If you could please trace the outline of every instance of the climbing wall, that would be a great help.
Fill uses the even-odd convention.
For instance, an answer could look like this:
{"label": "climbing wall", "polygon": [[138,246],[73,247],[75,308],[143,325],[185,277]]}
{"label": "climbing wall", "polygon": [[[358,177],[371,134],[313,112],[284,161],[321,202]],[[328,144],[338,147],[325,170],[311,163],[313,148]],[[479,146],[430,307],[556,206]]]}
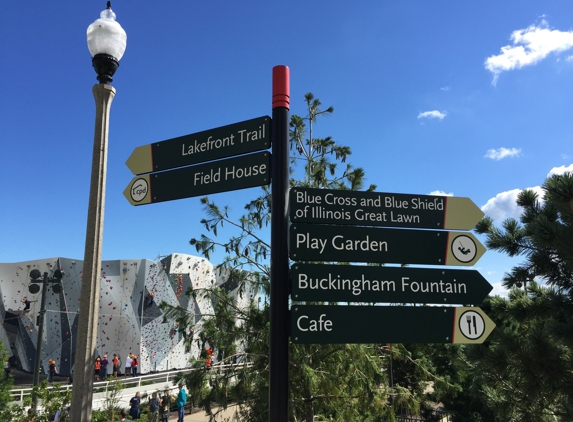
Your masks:
{"label": "climbing wall", "polygon": [[[209,295],[200,293],[200,289],[225,284],[226,278],[215,270],[213,265],[203,258],[182,254],[172,254],[158,261],[144,260],[118,260],[102,262],[97,346],[95,355],[107,354],[109,361],[116,352],[124,363],[128,353],[138,355],[140,362],[139,373],[189,367],[190,358],[200,355],[195,342],[190,352],[186,353],[182,335],[173,322],[164,320],[163,314],[157,305],[163,301],[186,310],[194,317],[196,335],[201,331],[204,315],[213,314],[213,306]],[[62,258],[0,264],[0,338],[11,356],[23,370],[31,372],[34,366],[42,290],[33,295],[28,289],[33,282],[28,274],[35,268],[51,277],[56,269],[63,271],[62,292],[55,293],[50,282],[47,291],[44,335],[42,341],[42,373],[48,366],[48,359],[55,359],[60,374],[68,375],[73,367],[78,321],[78,313],[82,311],[79,300],[82,280],[82,261]],[[30,311],[24,314],[24,296],[31,302]],[[199,290],[195,297],[184,295],[189,288]]]}

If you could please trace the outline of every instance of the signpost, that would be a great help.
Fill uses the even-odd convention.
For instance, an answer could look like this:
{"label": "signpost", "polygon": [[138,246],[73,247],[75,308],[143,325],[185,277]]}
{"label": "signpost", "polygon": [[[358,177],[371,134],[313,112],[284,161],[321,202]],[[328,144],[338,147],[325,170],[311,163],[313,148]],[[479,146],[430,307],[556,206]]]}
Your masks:
{"label": "signpost", "polygon": [[307,224],[292,224],[290,228],[290,253],[291,259],[299,261],[329,261],[416,264],[470,266],[476,263],[485,251],[484,247],[471,233],[428,230],[394,229]]}
{"label": "signpost", "polygon": [[134,177],[123,192],[125,196],[132,205],[142,205],[240,189],[270,184],[270,152],[261,152],[256,154],[244,155],[239,157],[168,171]]}
{"label": "signpost", "polygon": [[292,291],[291,296],[293,301],[375,302],[382,303],[464,304],[480,304],[493,288],[481,274],[474,270],[371,266],[331,265],[318,265],[294,263],[291,268]]}
{"label": "signpost", "polygon": [[270,131],[271,118],[266,116],[253,119],[208,130],[155,143],[147,145],[136,147],[126,162],[129,169],[136,175],[176,168],[266,149],[270,147]]}
{"label": "signpost", "polygon": [[318,305],[296,305],[292,305],[291,320],[292,331],[291,336],[293,342],[299,344],[371,343],[483,343],[495,327],[495,323],[478,307],[378,306],[340,306]]}
{"label": "signpost", "polygon": [[[131,205],[142,205],[270,184],[272,178],[270,297],[269,407],[268,421],[288,422],[288,316],[289,310],[288,257],[296,261],[326,261],[471,266],[478,261],[486,250],[471,233],[436,230],[447,229],[469,230],[483,217],[483,213],[469,198],[296,188],[289,193],[289,146],[290,72],[287,66],[275,66],[273,70],[273,118],[266,116],[135,148],[126,163],[135,176],[123,192]],[[294,305],[291,310],[292,325],[291,336],[294,343],[482,343],[496,326],[479,308],[451,307]],[[292,301],[336,301],[355,302],[469,304],[481,302],[493,287],[476,271],[414,268],[316,265],[296,263],[291,269]],[[256,152],[270,148],[272,134],[273,152]],[[289,207],[292,224],[288,230]],[[374,228],[370,226],[399,227],[404,228]]]}
{"label": "signpost", "polygon": [[309,223],[374,226],[471,230],[485,214],[468,198],[440,196],[402,194],[302,188],[293,188],[290,192],[290,218],[292,222],[301,223]]}

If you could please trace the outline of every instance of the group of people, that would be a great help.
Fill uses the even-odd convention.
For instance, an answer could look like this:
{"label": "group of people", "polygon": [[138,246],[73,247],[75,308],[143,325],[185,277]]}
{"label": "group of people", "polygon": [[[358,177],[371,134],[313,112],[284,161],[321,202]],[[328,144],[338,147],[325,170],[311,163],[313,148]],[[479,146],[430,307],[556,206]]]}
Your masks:
{"label": "group of people", "polygon": [[[170,411],[172,400],[169,390],[165,390],[162,397],[160,399],[157,392],[153,392],[148,404],[150,413],[148,417],[148,422],[159,422],[159,418],[161,418],[161,422],[169,422]],[[130,401],[130,406],[129,415],[133,420],[140,419],[141,415],[141,395],[138,391]],[[186,392],[183,388],[183,385],[179,385],[179,392],[176,401],[178,412],[178,422],[183,422],[184,418],[184,410],[187,400]],[[126,412],[122,410],[120,421],[125,421],[127,416]]]}
{"label": "group of people", "polygon": [[[98,356],[95,361],[94,366],[95,376],[95,380],[105,380],[108,375],[107,369],[110,362],[107,357],[107,354],[104,354],[103,359]],[[125,376],[131,376],[135,377],[138,376],[139,361],[137,356],[131,353],[129,353],[126,359],[125,366]],[[114,354],[111,362],[113,366],[113,376],[117,377],[120,370],[120,365],[121,361],[118,354]]]}
{"label": "group of people", "polygon": [[[104,354],[102,359],[99,355],[95,360],[94,365],[94,375],[96,381],[102,381],[107,379],[108,375],[108,367],[110,364],[107,354]],[[131,376],[136,377],[138,374],[139,361],[136,355],[130,353],[126,359],[125,376]],[[49,364],[48,369],[48,382],[52,383],[54,376],[58,374],[55,361],[51,357],[48,361]],[[119,373],[121,361],[118,354],[114,354],[111,363],[113,366],[113,376],[117,377]],[[6,378],[9,375],[10,369],[8,361],[6,358],[5,367]],[[68,376],[68,382],[72,383],[73,378]]]}

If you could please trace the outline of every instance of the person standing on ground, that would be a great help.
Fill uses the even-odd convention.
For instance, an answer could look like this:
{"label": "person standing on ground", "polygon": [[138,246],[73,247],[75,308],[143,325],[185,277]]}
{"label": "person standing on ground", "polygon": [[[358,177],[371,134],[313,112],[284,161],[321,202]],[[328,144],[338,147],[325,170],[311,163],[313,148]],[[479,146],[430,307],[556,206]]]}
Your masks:
{"label": "person standing on ground", "polygon": [[4,363],[5,377],[4,379],[7,380],[9,377],[10,373],[10,369],[9,358],[6,358]]}
{"label": "person standing on ground", "polygon": [[107,369],[109,362],[107,358],[107,354],[104,354],[103,358],[101,362],[100,377],[101,380],[106,380],[107,376]]}
{"label": "person standing on ground", "polygon": [[133,420],[134,419],[140,419],[141,412],[139,407],[141,400],[140,396],[140,392],[138,390],[135,395],[130,401],[130,407],[131,405],[130,411],[129,413]]}
{"label": "person standing on ground", "polygon": [[113,376],[116,377],[118,376],[119,366],[119,358],[117,354],[115,354],[114,353],[112,362],[113,364]]}
{"label": "person standing on ground", "polygon": [[125,377],[130,376],[131,374],[131,363],[132,361],[131,354],[130,352],[127,356],[125,364]]}
{"label": "person standing on ground", "polygon": [[170,415],[171,397],[169,394],[169,390],[165,390],[164,393],[163,397],[161,399],[160,408],[161,418],[161,422],[168,422],[169,420]]}
{"label": "person standing on ground", "polygon": [[48,382],[51,383],[53,382],[53,376],[57,374],[57,370],[55,362],[53,359],[49,359],[49,366],[48,373],[49,371],[48,378]]}
{"label": "person standing on ground", "polygon": [[183,385],[181,383],[179,386],[179,392],[177,398],[178,418],[178,422],[184,422],[184,407],[186,403],[187,399],[186,391],[183,389]]}
{"label": "person standing on ground", "polygon": [[153,392],[152,395],[151,399],[149,401],[149,411],[151,412],[148,418],[148,422],[158,422],[159,418],[159,401],[157,392]]}
{"label": "person standing on ground", "polygon": [[133,377],[137,377],[138,375],[138,368],[139,362],[137,356],[133,355],[132,356],[132,375]]}
{"label": "person standing on ground", "polygon": [[101,364],[101,358],[98,356],[95,361],[94,368],[95,366],[95,379],[97,382],[100,378]]}

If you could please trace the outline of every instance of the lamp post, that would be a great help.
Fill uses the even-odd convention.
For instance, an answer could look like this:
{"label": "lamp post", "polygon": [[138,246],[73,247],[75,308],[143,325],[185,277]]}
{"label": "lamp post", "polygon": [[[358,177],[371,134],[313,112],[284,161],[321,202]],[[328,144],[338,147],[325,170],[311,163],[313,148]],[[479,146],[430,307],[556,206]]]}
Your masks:
{"label": "lamp post", "polygon": [[116,91],[110,84],[126,46],[126,33],[115,19],[116,15],[111,9],[111,4],[108,0],[106,9],[100,13],[100,17],[87,28],[87,42],[99,83],[92,87],[96,105],[95,129],[85,248],[79,316],[74,365],[74,381],[72,391],[72,400],[70,420],[76,422],[91,422],[93,391],[93,366],[97,337],[97,328],[99,312],[101,265],[105,200],[105,193],[110,106]]}
{"label": "lamp post", "polygon": [[[47,291],[47,287],[48,283],[59,283],[52,286],[55,293],[61,292],[61,287],[60,283],[63,273],[58,269],[54,271],[53,278],[48,278],[48,272],[44,272],[42,281],[38,279],[43,275],[38,269],[35,269],[30,272],[30,277],[33,281],[33,283],[43,283],[39,315],[37,323],[38,327],[38,331],[33,379],[33,386],[39,385],[42,346],[45,317],[45,311]],[[36,284],[31,284],[29,288],[31,293],[37,293],[40,287]],[[32,399],[34,408],[36,408],[37,402],[37,395],[33,392]]]}

